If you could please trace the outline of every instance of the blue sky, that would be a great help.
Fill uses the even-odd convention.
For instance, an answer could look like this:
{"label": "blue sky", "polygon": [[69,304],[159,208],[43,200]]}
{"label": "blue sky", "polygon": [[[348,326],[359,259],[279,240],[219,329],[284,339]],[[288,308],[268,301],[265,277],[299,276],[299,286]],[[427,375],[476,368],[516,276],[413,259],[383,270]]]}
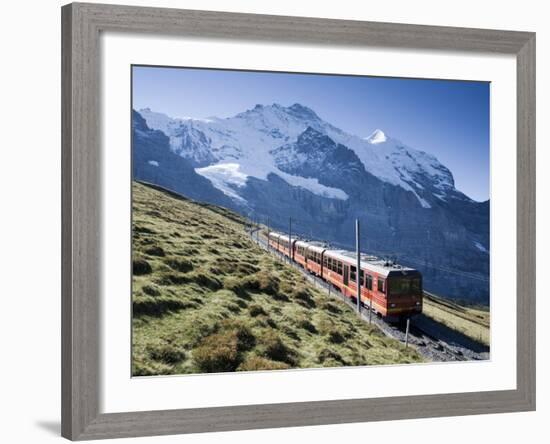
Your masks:
{"label": "blue sky", "polygon": [[133,67],[133,108],[138,109],[147,107],[174,117],[229,117],[260,104],[278,103],[285,106],[300,103],[311,108],[323,119],[352,134],[368,136],[376,129],[381,129],[389,136],[400,140],[407,145],[433,154],[453,172],[457,188],[475,200],[482,201],[489,198],[490,84],[485,82],[467,82],[463,81],[320,75],[154,67]]}

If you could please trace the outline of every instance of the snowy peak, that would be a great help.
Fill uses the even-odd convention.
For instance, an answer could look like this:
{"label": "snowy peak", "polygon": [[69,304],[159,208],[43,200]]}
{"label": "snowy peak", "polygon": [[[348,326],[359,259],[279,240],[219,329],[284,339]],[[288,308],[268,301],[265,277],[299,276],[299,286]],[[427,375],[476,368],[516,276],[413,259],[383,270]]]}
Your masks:
{"label": "snowy peak", "polygon": [[302,105],[298,103],[296,103],[291,106],[285,109],[286,112],[296,118],[301,119],[313,121],[319,121],[320,119],[316,113],[311,109],[306,106]]}
{"label": "snowy peak", "polygon": [[303,152],[304,150],[311,151],[316,148],[318,148],[329,145],[329,146],[334,145],[334,141],[324,134],[316,130],[310,126],[308,126],[305,131],[298,136],[297,141],[297,146],[301,148]]}
{"label": "snowy peak", "polygon": [[382,143],[387,141],[387,138],[385,134],[382,130],[378,129],[376,129],[372,134],[365,139],[367,142],[374,145]]}
{"label": "snowy peak", "polygon": [[278,168],[292,174],[297,174],[306,177],[311,175],[311,172],[305,173],[303,167],[307,164],[309,170],[319,171],[328,154],[336,148],[335,142],[328,136],[308,126],[297,138],[295,142],[285,144],[277,148],[270,151]]}
{"label": "snowy peak", "polygon": [[314,111],[303,105],[296,103],[288,107],[275,103],[271,105],[266,105],[258,104],[253,108],[238,114],[233,118],[227,118],[226,121],[232,121],[236,119],[247,122],[251,125],[259,129],[274,129],[282,131],[290,131],[294,137],[297,135],[297,126],[300,132],[308,126],[319,128],[322,126],[322,121]]}

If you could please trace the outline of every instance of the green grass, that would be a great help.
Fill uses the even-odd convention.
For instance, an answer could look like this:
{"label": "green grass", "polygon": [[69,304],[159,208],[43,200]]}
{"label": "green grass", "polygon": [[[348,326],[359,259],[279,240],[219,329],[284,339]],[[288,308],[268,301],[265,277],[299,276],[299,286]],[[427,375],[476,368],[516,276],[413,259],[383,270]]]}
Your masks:
{"label": "green grass", "polygon": [[474,340],[482,344],[490,346],[490,313],[488,307],[470,306],[461,305],[449,300],[433,295],[425,295],[423,305],[423,313],[438,322],[443,324],[452,329],[460,332]]}
{"label": "green grass", "polygon": [[223,208],[197,203],[147,185],[134,182],[133,189],[133,375],[159,375],[215,372],[265,370],[422,362],[422,358],[412,349],[384,336],[378,329],[359,320],[353,310],[312,287],[299,272],[284,264],[252,242],[244,231],[245,219]]}

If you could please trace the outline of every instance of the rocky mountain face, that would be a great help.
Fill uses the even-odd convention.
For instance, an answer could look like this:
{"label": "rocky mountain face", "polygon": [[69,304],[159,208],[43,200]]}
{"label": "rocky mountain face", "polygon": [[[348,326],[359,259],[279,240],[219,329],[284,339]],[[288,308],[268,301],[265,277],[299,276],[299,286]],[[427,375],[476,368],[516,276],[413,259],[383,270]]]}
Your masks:
{"label": "rocky mountain face", "polygon": [[325,240],[335,246],[354,249],[354,220],[360,218],[362,225],[362,246],[364,250],[417,268],[423,273],[425,288],[436,293],[472,302],[489,303],[489,202],[474,202],[455,188],[452,173],[432,155],[409,147],[378,130],[366,139],[351,135],[322,120],[313,110],[299,104],[288,107],[275,104],[268,106],[260,105],[230,118],[190,119],[174,119],[147,109],[134,112],[134,174],[195,199],[227,206],[247,215],[268,220],[274,229],[287,230],[290,217],[293,221],[293,231],[303,236]]}

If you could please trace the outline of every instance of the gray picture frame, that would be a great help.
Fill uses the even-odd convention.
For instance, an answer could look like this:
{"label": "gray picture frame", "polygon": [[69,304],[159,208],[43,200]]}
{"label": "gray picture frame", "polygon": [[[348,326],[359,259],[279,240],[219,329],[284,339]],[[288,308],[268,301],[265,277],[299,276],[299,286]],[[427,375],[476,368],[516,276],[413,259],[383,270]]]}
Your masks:
{"label": "gray picture frame", "polygon": [[[62,7],[62,436],[76,440],[314,425],[535,410],[535,33],[291,17],[78,3]],[[321,44],[335,47],[368,46],[509,54],[517,59],[517,388],[513,390],[327,401],[118,413],[100,413],[99,408],[100,262],[101,254],[100,197],[102,160],[100,156],[100,33],[104,31],[209,37],[258,41],[274,41]]]}

